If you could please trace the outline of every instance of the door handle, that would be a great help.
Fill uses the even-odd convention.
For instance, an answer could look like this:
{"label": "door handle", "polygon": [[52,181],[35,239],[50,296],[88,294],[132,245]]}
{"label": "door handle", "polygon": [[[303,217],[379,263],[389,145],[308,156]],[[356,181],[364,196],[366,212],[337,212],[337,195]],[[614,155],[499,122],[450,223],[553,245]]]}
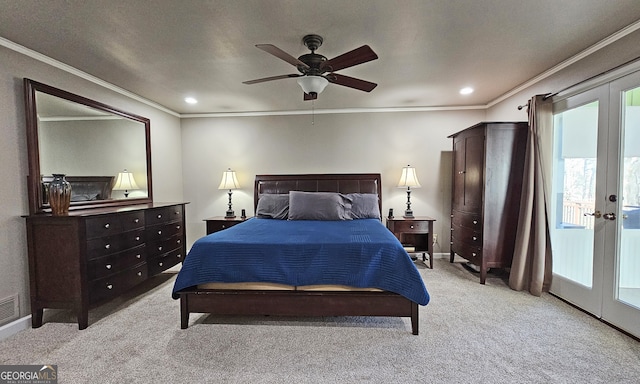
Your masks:
{"label": "door handle", "polygon": [[612,220],[610,221],[616,220],[616,214],[614,213],[606,213],[601,216],[606,220]]}
{"label": "door handle", "polygon": [[600,211],[596,211],[592,213],[584,213],[584,216],[595,216],[593,217],[598,218],[602,217],[602,215]]}

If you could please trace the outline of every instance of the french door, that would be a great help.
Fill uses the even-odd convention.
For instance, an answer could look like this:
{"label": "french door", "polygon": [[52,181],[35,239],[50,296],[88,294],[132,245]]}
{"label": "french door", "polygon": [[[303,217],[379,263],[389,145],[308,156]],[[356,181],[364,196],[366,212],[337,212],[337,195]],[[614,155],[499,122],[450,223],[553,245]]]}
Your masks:
{"label": "french door", "polygon": [[551,292],[618,327],[640,338],[640,71],[586,92],[555,102],[553,106],[553,151],[550,210],[550,231],[553,254],[553,278]]}

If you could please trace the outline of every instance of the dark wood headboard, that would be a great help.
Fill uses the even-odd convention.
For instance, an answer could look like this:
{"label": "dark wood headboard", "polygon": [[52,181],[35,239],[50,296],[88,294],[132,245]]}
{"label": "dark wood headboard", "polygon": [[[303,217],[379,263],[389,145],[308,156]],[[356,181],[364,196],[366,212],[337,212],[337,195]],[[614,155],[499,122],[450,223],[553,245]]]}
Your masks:
{"label": "dark wood headboard", "polygon": [[317,192],[362,193],[370,193],[379,195],[379,204],[380,212],[382,212],[381,177],[379,173],[367,173],[365,174],[311,174],[277,175],[256,175],[255,179],[254,198],[254,212],[256,211],[259,198],[261,194],[286,194],[290,191]]}

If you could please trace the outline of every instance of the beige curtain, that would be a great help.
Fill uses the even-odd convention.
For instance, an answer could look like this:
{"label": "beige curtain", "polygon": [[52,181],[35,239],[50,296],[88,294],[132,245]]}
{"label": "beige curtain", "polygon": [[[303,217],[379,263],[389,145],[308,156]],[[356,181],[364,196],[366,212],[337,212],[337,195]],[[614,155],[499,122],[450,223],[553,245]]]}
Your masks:
{"label": "beige curtain", "polygon": [[527,142],[525,165],[517,233],[514,254],[509,279],[509,286],[515,290],[522,290],[526,289],[533,295],[540,296],[543,291],[548,291],[552,276],[551,251],[546,207],[545,190],[550,190],[545,185],[545,174],[550,177],[550,171],[544,171],[548,163],[544,156],[551,153],[551,147],[540,144],[550,144],[553,119],[551,101],[544,99],[544,95],[536,95],[529,102],[529,130]]}

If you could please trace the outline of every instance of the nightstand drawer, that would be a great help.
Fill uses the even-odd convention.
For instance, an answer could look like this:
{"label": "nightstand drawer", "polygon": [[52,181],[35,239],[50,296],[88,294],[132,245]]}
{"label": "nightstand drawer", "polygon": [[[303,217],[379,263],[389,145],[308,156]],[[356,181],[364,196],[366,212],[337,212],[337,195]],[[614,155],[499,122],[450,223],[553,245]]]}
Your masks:
{"label": "nightstand drawer", "polygon": [[429,222],[423,221],[393,221],[393,228],[389,228],[395,233],[428,233],[429,227]]}
{"label": "nightstand drawer", "polygon": [[206,226],[207,234],[209,234],[223,230],[231,227],[242,222],[241,220],[227,220],[221,219],[223,220],[206,220]]}

